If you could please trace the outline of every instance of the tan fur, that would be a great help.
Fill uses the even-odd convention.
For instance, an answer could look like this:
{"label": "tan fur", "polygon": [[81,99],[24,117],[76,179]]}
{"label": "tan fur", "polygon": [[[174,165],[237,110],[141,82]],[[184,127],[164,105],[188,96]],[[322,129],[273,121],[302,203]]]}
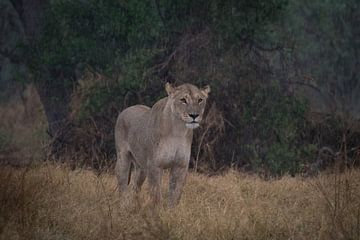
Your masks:
{"label": "tan fur", "polygon": [[163,169],[170,168],[169,199],[169,206],[175,206],[179,202],[185,181],[189,163],[193,133],[193,129],[199,126],[202,119],[207,97],[210,90],[209,86],[199,90],[196,86],[189,84],[184,84],[178,87],[174,87],[167,83],[165,87],[168,96],[156,102],[152,108],[142,105],[138,105],[130,107],[121,112],[118,117],[115,129],[115,141],[117,153],[116,173],[120,192],[126,191],[128,187],[128,180],[130,172],[130,166],[132,162],[135,168],[134,185],[134,190],[138,193],[147,175],[149,181],[151,198],[154,205],[159,203],[161,196],[160,188]]}

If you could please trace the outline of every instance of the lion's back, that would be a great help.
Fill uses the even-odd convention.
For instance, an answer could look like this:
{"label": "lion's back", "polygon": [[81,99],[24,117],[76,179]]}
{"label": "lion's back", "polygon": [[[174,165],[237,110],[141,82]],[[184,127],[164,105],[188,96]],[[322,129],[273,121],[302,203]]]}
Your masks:
{"label": "lion's back", "polygon": [[125,140],[135,130],[139,130],[144,127],[144,123],[146,123],[146,115],[150,110],[150,108],[144,105],[136,105],[127,108],[120,113],[117,119],[115,130],[115,137],[116,141],[117,141],[121,139]]}
{"label": "lion's back", "polygon": [[141,119],[145,113],[146,113],[151,109],[147,106],[143,105],[135,105],[125,109],[119,114],[118,119],[117,121],[122,120],[126,122],[131,122],[135,120]]}

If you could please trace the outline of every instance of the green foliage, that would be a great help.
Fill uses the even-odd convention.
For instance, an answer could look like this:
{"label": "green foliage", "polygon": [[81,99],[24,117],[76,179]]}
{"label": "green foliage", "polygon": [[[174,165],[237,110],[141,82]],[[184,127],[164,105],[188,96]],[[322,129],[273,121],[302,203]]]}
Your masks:
{"label": "green foliage", "polygon": [[[108,111],[112,107],[118,108],[124,106],[124,102],[129,100],[125,97],[143,90],[143,87],[149,76],[149,65],[152,59],[159,51],[155,49],[142,49],[136,52],[130,52],[124,56],[119,63],[119,75],[116,77],[112,77],[104,84],[97,84],[91,88],[86,97],[86,99],[82,105],[82,109],[80,113],[82,118],[90,116],[94,114],[100,115]],[[127,102],[127,105],[131,103],[135,104],[138,102]],[[152,102],[158,96],[153,96]]]}
{"label": "green foliage", "polygon": [[119,0],[113,1],[109,0],[99,1],[94,0],[84,1],[54,0],[50,2],[47,14],[47,20],[42,37],[35,45],[29,46],[29,61],[31,69],[35,72],[40,71],[44,68],[61,70],[66,76],[70,76],[74,68],[80,64],[84,66],[88,65],[100,72],[113,73],[119,66],[114,63],[119,63],[128,53],[133,54],[144,49],[163,49],[162,58],[176,46],[184,33],[193,31],[198,32],[208,29],[216,30],[223,37],[235,36],[234,45],[240,39],[253,37],[258,33],[266,30],[265,26],[277,17],[286,4],[286,0],[258,1],[250,3],[246,1],[192,1],[186,0],[166,1],[160,0],[152,1],[148,0],[144,1],[134,0],[127,1]]}
{"label": "green foliage", "polygon": [[81,110],[79,113],[79,118],[82,119],[93,116],[97,115],[98,116],[106,115],[111,108],[115,108],[123,105],[123,102],[127,93],[133,91],[138,90],[132,86],[128,86],[125,84],[115,84],[107,85],[95,84],[89,91],[81,105]]}
{"label": "green foliage", "polygon": [[56,67],[64,69],[68,68],[72,69],[77,64],[81,63],[90,65],[94,68],[101,70],[106,70],[111,66],[115,59],[121,55],[128,47],[127,37],[129,30],[128,22],[130,18],[128,12],[121,1],[75,1],[59,0],[51,2],[47,17],[48,21],[45,27],[43,37],[37,47],[37,56],[40,66],[44,65],[52,68]]}
{"label": "green foliage", "polygon": [[284,95],[279,86],[275,84],[273,86],[261,87],[254,91],[248,93],[248,100],[245,104],[244,108],[243,121],[242,125],[248,128],[248,136],[245,136],[250,143],[245,147],[252,152],[251,160],[252,165],[255,170],[265,169],[269,170],[271,174],[280,175],[286,173],[294,174],[300,170],[301,163],[304,162],[304,152],[308,152],[307,145],[301,142],[302,131],[306,125],[305,114],[307,110],[307,104],[302,100],[298,99],[294,96]]}
{"label": "green foliage", "polygon": [[165,32],[164,30],[164,26],[156,9],[155,1],[149,0],[140,1],[138,0],[131,0],[127,2],[127,8],[130,15],[130,21],[126,24],[129,24],[129,31],[127,35],[127,40],[129,44],[129,49],[136,51],[143,48],[147,49],[158,46],[161,42],[160,41],[162,36]]}
{"label": "green foliage", "polygon": [[114,63],[121,58],[123,58],[128,51],[140,49],[153,46],[159,38],[162,28],[159,17],[154,8],[152,1],[124,1],[120,0],[110,1],[111,0],[100,1],[92,0],[88,1],[74,0],[76,1],[61,0],[51,1],[47,14],[47,22],[42,39],[38,43],[33,50],[36,65],[52,67],[73,68],[79,63],[86,64],[94,68],[98,71],[110,73],[115,70]]}
{"label": "green foliage", "polygon": [[219,1],[213,8],[215,17],[214,19],[216,28],[225,38],[232,39],[232,44],[236,44],[236,40],[246,40],[250,41],[261,40],[267,35],[270,29],[270,24],[278,20],[282,13],[286,8],[288,0],[280,0],[264,1],[260,0],[250,1],[240,1],[232,0],[230,1]]}
{"label": "green foliage", "polygon": [[360,2],[356,0],[345,0],[341,1],[331,0],[322,1],[302,0],[290,0],[287,12],[281,22],[280,27],[275,29],[277,33],[277,41],[292,49],[291,57],[296,60],[296,64],[297,72],[309,77],[318,86],[325,92],[332,96],[338,105],[342,112],[353,112],[353,115],[357,115],[360,99],[359,91],[360,87],[359,63],[359,55],[360,43],[358,39],[360,32],[358,27],[360,23],[359,18],[360,6]]}

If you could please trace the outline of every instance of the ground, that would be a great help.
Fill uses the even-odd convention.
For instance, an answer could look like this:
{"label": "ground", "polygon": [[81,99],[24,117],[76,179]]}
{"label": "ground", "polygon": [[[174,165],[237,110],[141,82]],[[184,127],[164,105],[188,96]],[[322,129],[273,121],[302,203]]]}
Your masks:
{"label": "ground", "polygon": [[[77,169],[73,171],[63,165],[48,163],[28,168],[19,168],[1,167],[0,172],[0,239],[360,239],[360,170],[353,170],[338,174],[323,174],[315,178],[307,178],[286,176],[279,179],[263,180],[255,176],[231,170],[220,176],[211,177],[190,172],[180,204],[175,209],[168,209],[164,204],[156,211],[149,209],[146,185],[138,198],[121,199],[116,189],[115,176],[109,173],[97,174],[90,170]],[[167,174],[165,174],[162,203],[166,202],[167,183]]]}

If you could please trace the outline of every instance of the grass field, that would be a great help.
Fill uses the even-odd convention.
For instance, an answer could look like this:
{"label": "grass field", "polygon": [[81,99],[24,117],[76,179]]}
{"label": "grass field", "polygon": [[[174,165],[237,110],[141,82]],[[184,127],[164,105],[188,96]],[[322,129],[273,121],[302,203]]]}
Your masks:
{"label": "grass field", "polygon": [[[168,209],[163,205],[156,212],[149,209],[146,185],[138,198],[129,197],[121,199],[116,190],[115,176],[108,174],[97,175],[89,170],[70,170],[65,166],[49,164],[25,169],[4,167],[0,168],[0,239],[177,239],[360,239],[360,170],[354,170],[341,174],[332,174],[322,175],[316,178],[287,177],[265,181],[257,177],[236,172],[231,170],[224,175],[210,177],[193,173],[189,174],[181,202],[175,209]],[[163,183],[163,198],[166,198],[166,184]],[[163,180],[167,181],[167,174]]]}

